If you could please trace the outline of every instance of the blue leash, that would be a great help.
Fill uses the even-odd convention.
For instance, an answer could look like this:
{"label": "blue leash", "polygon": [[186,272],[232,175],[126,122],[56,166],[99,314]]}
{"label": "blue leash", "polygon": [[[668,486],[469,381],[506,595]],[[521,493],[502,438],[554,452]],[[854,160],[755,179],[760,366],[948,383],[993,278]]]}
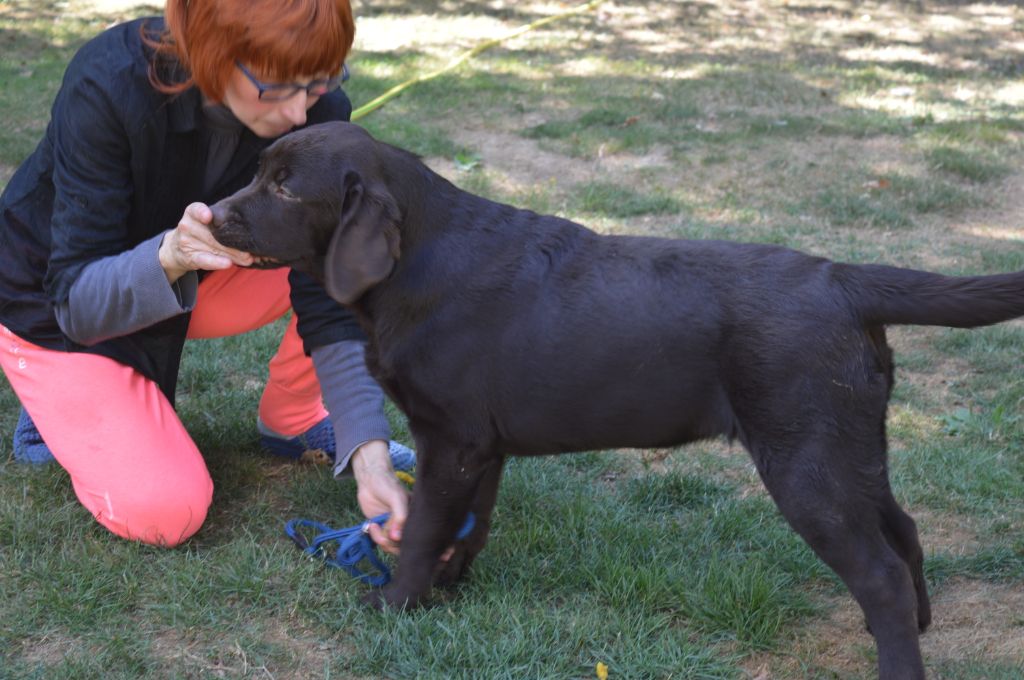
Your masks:
{"label": "blue leash", "polygon": [[[344,569],[354,577],[374,587],[379,587],[389,583],[391,576],[390,568],[379,558],[375,544],[368,534],[370,522],[383,526],[389,518],[389,514],[385,513],[370,519],[360,525],[339,529],[333,529],[326,525],[311,520],[301,519],[292,519],[285,524],[285,532],[307,555],[321,557],[328,566]],[[455,539],[462,540],[466,538],[475,526],[475,516],[470,512]],[[308,527],[320,532],[309,542],[299,531],[299,527]],[[334,558],[329,557],[323,545],[333,541],[339,543]],[[364,561],[369,562],[377,572],[364,572],[358,565]]]}

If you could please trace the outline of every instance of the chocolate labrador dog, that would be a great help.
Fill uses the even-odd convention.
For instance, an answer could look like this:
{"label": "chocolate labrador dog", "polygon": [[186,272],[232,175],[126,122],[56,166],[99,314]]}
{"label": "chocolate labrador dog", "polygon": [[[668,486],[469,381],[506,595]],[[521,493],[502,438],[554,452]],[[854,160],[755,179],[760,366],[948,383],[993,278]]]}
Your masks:
{"label": "chocolate labrador dog", "polygon": [[[248,187],[213,206],[215,236],[223,244],[261,256],[261,266],[288,266],[314,274],[332,297],[355,312],[369,337],[367,360],[371,372],[407,417],[419,454],[417,480],[394,582],[371,596],[376,605],[415,606],[425,601],[433,585],[448,585],[462,576],[485,543],[505,457],[629,447],[668,447],[722,435],[742,442],[784,518],[849,587],[877,641],[880,677],[901,680],[924,677],[918,634],[931,620],[916,525],[892,496],[887,471],[885,415],[893,380],[893,361],[884,330],[887,323],[976,327],[1024,315],[1024,273],[959,278],[886,266],[842,264],[772,245],[601,235],[570,221],[504,205],[464,192],[427,168],[412,154],[375,140],[356,124],[328,123],[288,135],[265,150],[258,175]],[[476,528],[446,564],[438,561],[470,510],[477,516]]]}

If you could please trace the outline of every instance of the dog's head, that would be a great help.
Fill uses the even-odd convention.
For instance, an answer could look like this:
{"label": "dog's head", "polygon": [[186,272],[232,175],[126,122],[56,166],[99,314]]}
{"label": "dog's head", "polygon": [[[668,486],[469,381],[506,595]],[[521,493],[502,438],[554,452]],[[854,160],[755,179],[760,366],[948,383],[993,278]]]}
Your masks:
{"label": "dog's head", "polygon": [[224,245],[251,253],[261,267],[286,266],[309,273],[321,280],[330,296],[344,304],[352,303],[390,274],[399,256],[399,210],[383,179],[378,143],[356,125],[341,122],[317,125],[286,135],[261,153],[259,171],[249,186],[213,205],[212,235]]}

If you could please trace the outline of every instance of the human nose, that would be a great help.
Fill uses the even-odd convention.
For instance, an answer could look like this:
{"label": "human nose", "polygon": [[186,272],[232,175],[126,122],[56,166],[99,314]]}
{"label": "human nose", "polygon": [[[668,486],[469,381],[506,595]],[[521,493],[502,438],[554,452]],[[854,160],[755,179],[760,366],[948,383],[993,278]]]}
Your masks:
{"label": "human nose", "polygon": [[288,122],[295,126],[300,126],[306,123],[306,113],[308,109],[308,93],[304,90],[300,90],[294,95],[281,103],[281,107],[282,113]]}

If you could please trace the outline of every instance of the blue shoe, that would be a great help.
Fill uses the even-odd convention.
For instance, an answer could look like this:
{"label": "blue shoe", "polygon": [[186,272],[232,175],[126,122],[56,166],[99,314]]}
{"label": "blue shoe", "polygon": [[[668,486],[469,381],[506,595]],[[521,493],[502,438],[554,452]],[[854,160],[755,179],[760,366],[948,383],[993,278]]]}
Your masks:
{"label": "blue shoe", "polygon": [[22,407],[14,433],[13,442],[13,449],[14,459],[19,462],[40,465],[52,462],[56,459],[43,440],[34,423],[26,410]]}
{"label": "blue shoe", "polygon": [[336,446],[333,426],[328,418],[325,418],[306,431],[293,437],[285,437],[269,429],[258,418],[257,425],[260,436],[261,447],[270,454],[304,462],[322,464],[332,464],[336,456]]}
{"label": "blue shoe", "polygon": [[416,462],[416,455],[414,450],[394,440],[389,440],[389,453],[393,467],[396,471],[409,472],[415,468]]}
{"label": "blue shoe", "polygon": [[[260,435],[260,441],[262,448],[271,454],[295,460],[320,464],[332,464],[336,458],[336,445],[333,426],[327,417],[303,433],[289,438],[275,433],[258,420],[257,425]],[[413,450],[395,441],[389,441],[389,452],[393,466],[396,471],[409,471],[415,467],[416,457]],[[348,467],[345,473],[352,474]]]}

